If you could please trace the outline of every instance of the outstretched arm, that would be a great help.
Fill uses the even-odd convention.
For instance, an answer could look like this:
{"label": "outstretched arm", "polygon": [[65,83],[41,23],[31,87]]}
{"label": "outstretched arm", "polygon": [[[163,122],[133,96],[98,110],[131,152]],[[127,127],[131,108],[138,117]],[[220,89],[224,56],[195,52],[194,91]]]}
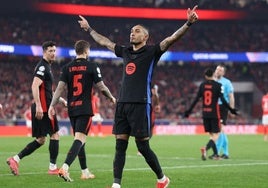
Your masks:
{"label": "outstretched arm", "polygon": [[92,37],[96,42],[102,46],[104,46],[108,48],[110,50],[114,52],[115,50],[114,51],[115,46],[115,43],[111,41],[111,40],[104,36],[98,33],[90,27],[89,23],[88,22],[83,16],[79,15],[79,16],[81,20],[78,20],[78,22],[80,25],[80,27],[86,31],[88,31]]}
{"label": "outstretched arm", "polygon": [[191,25],[198,20],[198,16],[196,12],[194,11],[196,10],[198,6],[196,4],[192,10],[189,8],[188,7],[187,14],[187,19],[188,19],[186,23],[182,26],[170,36],[166,38],[160,43],[160,47],[162,51],[166,51],[169,47],[183,36]]}

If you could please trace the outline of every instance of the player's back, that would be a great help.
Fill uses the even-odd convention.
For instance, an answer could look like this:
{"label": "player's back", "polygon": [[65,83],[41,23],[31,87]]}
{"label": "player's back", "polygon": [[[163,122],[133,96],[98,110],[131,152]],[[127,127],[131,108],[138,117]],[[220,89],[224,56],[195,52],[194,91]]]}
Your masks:
{"label": "player's back", "polygon": [[76,59],[71,62],[64,67],[62,73],[61,80],[67,83],[68,90],[67,99],[68,97],[69,113],[70,116],[83,115],[93,115],[91,101],[91,96],[93,83],[96,83],[102,80],[101,76],[100,75],[100,71],[96,63],[90,62],[85,59],[80,58],[82,59]]}
{"label": "player's back", "polygon": [[219,114],[218,115],[219,111],[218,100],[222,94],[221,91],[221,84],[213,80],[206,80],[206,81],[202,83],[201,87],[203,102],[203,117],[212,118],[214,117],[217,118]]}

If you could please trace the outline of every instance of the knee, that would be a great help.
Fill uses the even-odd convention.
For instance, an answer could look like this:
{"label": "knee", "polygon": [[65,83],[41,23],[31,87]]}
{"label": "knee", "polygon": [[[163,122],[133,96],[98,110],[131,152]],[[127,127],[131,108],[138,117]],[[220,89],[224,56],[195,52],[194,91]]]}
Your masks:
{"label": "knee", "polygon": [[138,149],[141,153],[145,153],[143,152],[150,150],[149,143],[149,141],[147,140],[142,140],[144,141],[138,140],[134,141],[136,142],[136,145]]}
{"label": "knee", "polygon": [[128,141],[127,140],[117,139],[116,142],[116,152],[121,152],[119,153],[123,152],[124,153],[127,149],[128,145]]}
{"label": "knee", "polygon": [[46,137],[40,137],[35,140],[41,145],[44,145],[46,141]]}
{"label": "knee", "polygon": [[57,140],[59,140],[59,136],[58,132],[55,133],[50,136],[50,139]]}

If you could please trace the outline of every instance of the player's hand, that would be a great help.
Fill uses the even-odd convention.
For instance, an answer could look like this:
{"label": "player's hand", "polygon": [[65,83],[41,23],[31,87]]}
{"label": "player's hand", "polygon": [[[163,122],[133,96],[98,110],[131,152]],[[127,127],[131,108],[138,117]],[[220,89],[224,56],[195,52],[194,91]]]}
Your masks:
{"label": "player's hand", "polygon": [[36,105],[36,112],[35,117],[40,120],[42,119],[44,114],[43,115],[43,110],[41,106],[40,105]]}
{"label": "player's hand", "polygon": [[50,106],[48,111],[48,115],[51,120],[53,120],[56,113],[55,114],[55,110],[54,107]]}
{"label": "player's hand", "polygon": [[230,112],[235,115],[239,115],[238,110],[234,108],[235,109],[230,109]]}
{"label": "player's hand", "polygon": [[3,107],[1,103],[0,106],[0,113],[3,109]]}
{"label": "player's hand", "polygon": [[198,16],[196,12],[194,11],[197,9],[198,5],[195,5],[193,9],[188,8],[187,12],[187,16],[188,22],[193,23],[197,21],[198,20]]}
{"label": "player's hand", "polygon": [[188,118],[191,112],[190,110],[186,110],[183,115],[184,118]]}
{"label": "player's hand", "polygon": [[81,20],[78,20],[78,22],[80,25],[80,27],[86,31],[88,31],[88,30],[90,27],[88,22],[83,16],[79,15],[79,16]]}
{"label": "player's hand", "polygon": [[116,104],[116,98],[113,97],[110,99],[113,104]]}
{"label": "player's hand", "polygon": [[62,103],[64,107],[67,107],[68,103],[67,102],[64,98],[60,97],[59,100],[60,103]]}
{"label": "player's hand", "polygon": [[62,102],[65,108],[67,108],[68,104],[66,100],[65,100]]}

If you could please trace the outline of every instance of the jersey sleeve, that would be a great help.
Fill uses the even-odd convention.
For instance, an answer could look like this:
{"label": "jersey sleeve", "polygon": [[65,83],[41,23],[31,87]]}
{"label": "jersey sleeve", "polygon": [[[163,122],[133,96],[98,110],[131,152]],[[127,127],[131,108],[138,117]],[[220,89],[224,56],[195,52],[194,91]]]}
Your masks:
{"label": "jersey sleeve", "polygon": [[46,67],[44,65],[40,65],[38,66],[37,66],[34,73],[34,77],[37,77],[41,79],[42,80],[46,79],[45,78]]}
{"label": "jersey sleeve", "polygon": [[157,61],[155,62],[158,63],[159,61],[159,60],[163,54],[164,53],[166,52],[164,51],[162,51],[160,47],[160,43],[156,43],[158,44],[155,44],[154,49],[155,47],[155,56]]}
{"label": "jersey sleeve", "polygon": [[126,47],[118,45],[116,43],[115,48],[115,55],[118,57],[122,57],[123,55],[123,49]]}
{"label": "jersey sleeve", "polygon": [[60,81],[62,81],[66,83],[67,83],[67,78],[66,74],[67,70],[67,66],[64,66],[61,71],[60,74]]}
{"label": "jersey sleeve", "polygon": [[94,83],[98,83],[98,82],[102,81],[102,75],[100,69],[96,63],[93,63],[93,77]]}

